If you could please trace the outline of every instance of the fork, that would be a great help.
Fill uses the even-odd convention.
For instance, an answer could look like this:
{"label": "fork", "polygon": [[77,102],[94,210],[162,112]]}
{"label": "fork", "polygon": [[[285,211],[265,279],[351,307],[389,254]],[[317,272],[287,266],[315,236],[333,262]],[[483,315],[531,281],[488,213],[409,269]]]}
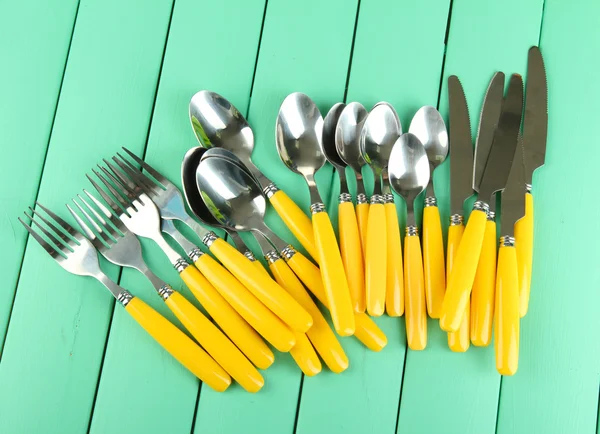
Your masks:
{"label": "fork", "polygon": [[[110,193],[106,191],[88,175],[88,179],[127,228],[138,236],[152,239],[163,251],[177,270],[188,287],[196,294],[196,290],[201,286],[206,288],[208,283],[202,274],[194,267],[189,265],[165,240],[160,229],[160,217],[157,207],[147,195],[143,193],[136,196],[134,191],[128,190],[126,185],[121,183],[106,170],[103,171],[106,177],[95,170],[93,170],[98,179],[102,182]],[[241,285],[237,287],[222,284],[217,286],[223,297],[250,325],[279,351],[286,352],[290,350],[295,343],[294,335],[285,323],[265,306],[249,291]],[[233,281],[236,279],[228,273],[223,273]],[[113,186],[107,178],[113,181]]]}
{"label": "fork", "polygon": [[[87,237],[101,254],[108,260],[116,265],[134,268],[144,275],[152,284],[157,292],[176,316],[197,341],[246,391],[254,393],[260,390],[264,384],[264,380],[258,371],[242,353],[221,331],[184,297],[152,272],[144,261],[140,243],[136,236],[125,227],[121,221],[115,218],[110,219],[117,229],[108,224],[100,214],[88,202],[84,197],[78,195],[79,202],[73,198],[73,202],[83,216],[83,218],[68,204],[68,209]],[[84,189],[88,198],[103,212],[110,213],[97,199]],[[94,228],[95,232],[90,227]]]}
{"label": "fork", "polygon": [[[181,194],[174,185],[149,165],[127,149],[123,148],[131,157],[135,161],[143,167],[157,182],[153,181],[139,170],[128,160],[119,154],[114,159],[136,185],[153,185],[149,193],[158,208],[163,219],[173,219],[182,221],[199,235],[203,243],[240,282],[247,288],[262,302],[294,330],[304,334],[312,324],[312,319],[309,313],[289,294],[276,282],[266,274],[262,273],[248,261],[246,257],[222,239],[216,236],[214,232],[209,231],[192,219],[186,211]],[[198,266],[204,273],[206,267],[202,262],[208,260],[209,256],[201,255],[194,263],[201,262]],[[123,169],[127,165],[131,170]]]}
{"label": "fork", "polygon": [[[226,390],[231,382],[231,378],[217,362],[199,346],[180,330],[148,305],[114,282],[101,270],[96,249],[88,239],[47,208],[36,202],[36,205],[44,211],[48,217],[29,207],[31,214],[23,213],[32,223],[31,227],[20,218],[17,218],[30,234],[59,265],[67,271],[76,275],[93,277],[105,286],[130,315],[167,351],[198,378],[218,392]],[[35,216],[43,222],[48,229],[33,217]],[[34,223],[40,232],[32,228]]]}

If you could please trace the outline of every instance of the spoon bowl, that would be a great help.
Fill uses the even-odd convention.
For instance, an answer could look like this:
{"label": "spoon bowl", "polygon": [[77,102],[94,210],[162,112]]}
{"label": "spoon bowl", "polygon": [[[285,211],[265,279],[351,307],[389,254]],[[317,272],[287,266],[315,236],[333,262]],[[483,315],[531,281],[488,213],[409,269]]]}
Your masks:
{"label": "spoon bowl", "polygon": [[338,122],[342,112],[346,106],[344,103],[336,103],[329,111],[324,119],[323,132],[321,147],[323,153],[325,157],[335,168],[339,172],[345,171],[346,164],[338,153],[336,146],[336,130]]}
{"label": "spoon bowl", "polygon": [[432,172],[445,160],[448,154],[448,135],[446,126],[442,117],[438,110],[431,106],[424,106],[417,111],[413,118],[410,125],[409,132],[415,135],[421,142],[425,148]]}
{"label": "spoon bowl", "polygon": [[343,161],[354,170],[357,175],[361,173],[362,168],[366,163],[360,151],[360,136],[363,125],[366,120],[368,113],[362,104],[355,102],[351,102],[345,107],[341,113],[336,127],[335,140],[337,152]]}

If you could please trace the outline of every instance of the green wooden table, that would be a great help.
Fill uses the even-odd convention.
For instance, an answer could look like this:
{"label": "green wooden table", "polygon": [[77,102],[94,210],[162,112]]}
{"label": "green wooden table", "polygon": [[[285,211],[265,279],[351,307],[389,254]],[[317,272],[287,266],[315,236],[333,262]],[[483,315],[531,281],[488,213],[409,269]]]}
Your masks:
{"label": "green wooden table", "polygon": [[[600,273],[597,266],[600,205],[592,190],[598,178],[594,157],[600,157],[596,141],[591,136],[598,122],[600,91],[597,81],[600,2],[592,0],[400,0],[305,0],[297,3],[284,0],[131,0],[46,0],[23,2],[0,1],[0,204],[0,277],[0,432],[4,434],[41,433],[228,433],[425,433],[597,433],[600,368]],[[407,352],[403,319],[378,318],[390,341],[383,353],[372,353],[350,338],[342,340],[352,365],[342,376],[326,372],[304,379],[288,355],[277,355],[277,363],[265,373],[266,387],[254,396],[235,386],[221,395],[203,386],[158,346],[124,312],[95,281],[68,275],[37,245],[29,240],[15,218],[37,199],[67,217],[64,203],[89,185],[83,175],[98,161],[126,145],[177,183],[183,152],[196,144],[186,115],[190,95],[203,88],[221,92],[246,114],[256,134],[256,163],[300,204],[308,208],[308,194],[301,179],[284,168],[274,148],[274,123],[279,104],[288,93],[299,90],[312,96],[324,113],[336,101],[359,101],[368,107],[381,99],[395,104],[405,128],[418,107],[435,104],[447,116],[446,77],[456,73],[463,82],[475,131],[483,94],[493,71],[525,73],[527,48],[539,44],[545,57],[549,84],[549,138],[546,165],[535,174],[536,215],[535,256],[530,313],[522,322],[520,370],[516,376],[502,379],[495,371],[493,348],[472,348],[463,355],[449,352],[445,336],[431,320],[428,349],[421,352]],[[110,275],[173,320],[148,283],[132,272],[105,265]],[[149,265],[192,299],[188,291],[154,245],[143,243]],[[434,176],[443,220],[448,216],[448,163]],[[333,199],[338,187],[329,167],[319,175],[320,189]],[[293,240],[274,214],[268,219],[287,240]]]}

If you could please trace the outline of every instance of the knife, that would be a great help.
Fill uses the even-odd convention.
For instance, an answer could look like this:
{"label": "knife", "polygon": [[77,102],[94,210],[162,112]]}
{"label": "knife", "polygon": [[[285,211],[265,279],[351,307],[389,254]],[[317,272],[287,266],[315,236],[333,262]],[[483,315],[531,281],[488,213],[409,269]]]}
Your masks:
{"label": "knife", "polygon": [[503,104],[498,124],[487,161],[479,185],[474,184],[474,189],[479,192],[479,198],[475,203],[456,255],[453,268],[450,274],[440,320],[440,325],[443,330],[453,332],[458,330],[469,300],[483,241],[489,207],[487,200],[496,192],[504,189],[512,163],[517,143],[517,138],[520,128],[523,103],[523,87],[521,75],[513,74],[510,80],[507,96]]}
{"label": "knife", "polygon": [[515,229],[515,235],[519,270],[520,316],[525,316],[528,309],[530,291],[533,245],[533,197],[531,193],[531,188],[533,172],[544,163],[546,150],[548,119],[547,104],[547,82],[543,59],[539,47],[530,47],[528,58],[525,110],[524,116],[523,127],[524,176],[526,187],[525,217],[517,222]]}

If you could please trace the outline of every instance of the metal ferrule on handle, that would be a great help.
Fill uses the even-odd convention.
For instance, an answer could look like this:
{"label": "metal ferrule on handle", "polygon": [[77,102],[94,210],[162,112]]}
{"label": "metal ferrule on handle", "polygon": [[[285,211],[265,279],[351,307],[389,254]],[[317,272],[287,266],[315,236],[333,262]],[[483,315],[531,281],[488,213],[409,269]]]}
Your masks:
{"label": "metal ferrule on handle", "polygon": [[125,308],[128,304],[134,297],[130,292],[124,289],[119,294],[117,298],[117,301]]}
{"label": "metal ferrule on handle", "polygon": [[384,203],[394,203],[394,197],[392,193],[387,193],[383,195],[384,197]]}
{"label": "metal ferrule on handle", "polygon": [[219,238],[213,231],[209,232],[202,238],[202,243],[208,248]]}
{"label": "metal ferrule on handle", "polygon": [[406,236],[417,236],[419,235],[419,231],[417,226],[412,226],[412,225],[406,227],[405,232]]}
{"label": "metal ferrule on handle", "polygon": [[464,217],[462,215],[458,214],[454,214],[449,217],[450,222],[450,226],[453,226],[462,225],[464,221]]}
{"label": "metal ferrule on handle", "polygon": [[432,196],[429,196],[425,198],[424,205],[426,207],[436,207],[437,205],[437,200],[436,198]]}
{"label": "metal ferrule on handle", "polygon": [[174,290],[167,284],[163,284],[157,291],[161,298],[166,301],[174,292]]}
{"label": "metal ferrule on handle", "polygon": [[322,212],[324,212],[326,208],[325,207],[324,203],[320,202],[316,202],[318,203],[314,203],[310,205],[311,214],[316,214]]}
{"label": "metal ferrule on handle", "polygon": [[370,200],[370,204],[372,205],[377,204],[383,204],[385,203],[384,196],[379,194],[373,194]]}
{"label": "metal ferrule on handle", "polygon": [[263,192],[267,198],[271,198],[279,189],[274,183],[270,183],[270,184],[265,187],[264,186]]}
{"label": "metal ferrule on handle", "polygon": [[187,268],[190,264],[183,258],[179,258],[173,265],[173,266],[178,273],[180,273]]}
{"label": "metal ferrule on handle", "polygon": [[339,203],[343,203],[352,202],[352,196],[348,193],[341,193],[339,196]]}
{"label": "metal ferrule on handle", "polygon": [[360,204],[365,204],[369,203],[367,196],[363,193],[359,193],[358,195],[357,193],[357,205]]}

